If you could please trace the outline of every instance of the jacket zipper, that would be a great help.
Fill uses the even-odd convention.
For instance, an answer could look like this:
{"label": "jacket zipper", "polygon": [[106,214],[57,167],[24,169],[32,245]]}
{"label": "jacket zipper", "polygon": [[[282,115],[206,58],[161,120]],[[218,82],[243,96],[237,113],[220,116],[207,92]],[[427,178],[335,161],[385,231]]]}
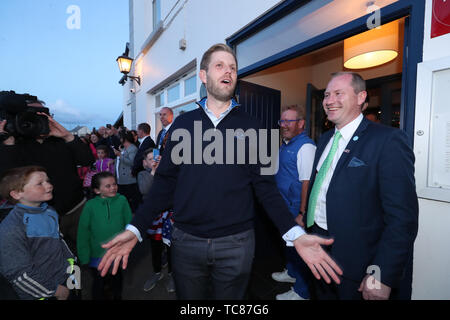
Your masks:
{"label": "jacket zipper", "polygon": [[239,103],[235,105],[225,117],[221,120],[217,126],[214,126],[214,124],[207,114],[203,107],[200,103],[200,101],[196,101],[196,103],[202,111],[204,116],[208,119],[213,126],[214,130],[217,130],[217,128],[222,122],[224,120],[230,115],[233,111],[241,106]]}

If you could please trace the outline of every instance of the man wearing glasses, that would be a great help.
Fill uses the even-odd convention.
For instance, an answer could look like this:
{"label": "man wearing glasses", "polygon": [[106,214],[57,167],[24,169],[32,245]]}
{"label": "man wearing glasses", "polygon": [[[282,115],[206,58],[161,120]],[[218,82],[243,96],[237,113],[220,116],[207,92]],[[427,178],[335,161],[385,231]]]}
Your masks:
{"label": "man wearing glasses", "polygon": [[[314,142],[309,138],[304,130],[305,126],[304,111],[296,106],[289,106],[282,113],[279,121],[280,131],[283,140],[279,154],[279,169],[276,175],[276,180],[278,188],[296,222],[303,227],[303,214],[305,213],[307,193],[316,149]],[[280,272],[276,272],[271,275],[273,279],[280,282],[289,282],[294,284],[292,288],[287,292],[276,296],[276,300],[299,300],[310,299],[307,280],[309,273],[305,270],[306,266],[292,247],[286,247],[285,253],[287,262],[287,268]]]}

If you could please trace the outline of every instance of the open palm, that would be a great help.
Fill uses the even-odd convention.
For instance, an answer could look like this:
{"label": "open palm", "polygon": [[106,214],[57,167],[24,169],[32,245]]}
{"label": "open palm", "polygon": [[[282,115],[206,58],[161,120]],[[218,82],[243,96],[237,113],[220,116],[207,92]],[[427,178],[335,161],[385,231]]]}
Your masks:
{"label": "open palm", "polygon": [[298,253],[311,270],[316,279],[320,279],[322,276],[326,283],[331,283],[330,276],[338,285],[340,282],[338,275],[343,275],[343,272],[333,259],[324,251],[321,245],[330,245],[335,241],[332,239],[327,239],[312,235],[305,234],[294,241],[294,245]]}

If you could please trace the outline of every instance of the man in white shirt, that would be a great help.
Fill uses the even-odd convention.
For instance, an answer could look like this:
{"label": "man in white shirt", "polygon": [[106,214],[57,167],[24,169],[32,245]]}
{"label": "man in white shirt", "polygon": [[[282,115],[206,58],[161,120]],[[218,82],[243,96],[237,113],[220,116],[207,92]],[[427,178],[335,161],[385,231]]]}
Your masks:
{"label": "man in white shirt", "polygon": [[326,249],[343,269],[343,278],[340,285],[331,285],[318,281],[314,281],[315,295],[320,299],[369,299],[410,298],[413,248],[418,226],[418,205],[414,179],[414,155],[404,131],[371,122],[363,117],[361,108],[366,98],[365,81],[356,73],[341,72],[332,75],[325,92],[323,106],[329,120],[335,124],[335,128],[323,134],[317,145],[306,219],[308,231],[326,237],[331,236],[335,241],[332,246]]}
{"label": "man in white shirt", "polygon": [[[283,140],[279,153],[279,169],[276,175],[277,186],[291,213],[298,224],[304,227],[303,218],[306,206],[309,181],[311,175],[315,152],[316,148],[314,143],[306,134],[305,129],[304,110],[295,106],[291,106],[282,112],[279,122],[280,130]],[[309,299],[310,295],[308,287],[309,277],[306,266],[292,247],[285,247],[285,254],[287,263],[285,271],[279,272],[272,273],[272,278],[277,281],[284,282],[290,282],[294,284],[291,290],[276,296],[276,300],[300,300]]]}

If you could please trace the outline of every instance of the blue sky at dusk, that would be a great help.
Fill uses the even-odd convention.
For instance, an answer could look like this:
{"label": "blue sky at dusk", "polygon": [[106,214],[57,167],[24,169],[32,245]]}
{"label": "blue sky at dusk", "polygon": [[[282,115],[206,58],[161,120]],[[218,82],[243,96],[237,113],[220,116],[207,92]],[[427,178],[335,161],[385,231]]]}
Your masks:
{"label": "blue sky at dusk", "polygon": [[[0,0],[0,90],[13,90],[19,93],[30,93],[45,101],[56,119],[69,130],[78,125],[85,125],[90,128],[114,122],[121,114],[123,94],[122,87],[118,82],[122,76],[119,71],[115,59],[123,53],[129,37],[128,0]],[[66,12],[70,6],[77,6],[80,11],[80,20],[76,19],[76,11]],[[81,22],[78,28],[76,21]]]}

